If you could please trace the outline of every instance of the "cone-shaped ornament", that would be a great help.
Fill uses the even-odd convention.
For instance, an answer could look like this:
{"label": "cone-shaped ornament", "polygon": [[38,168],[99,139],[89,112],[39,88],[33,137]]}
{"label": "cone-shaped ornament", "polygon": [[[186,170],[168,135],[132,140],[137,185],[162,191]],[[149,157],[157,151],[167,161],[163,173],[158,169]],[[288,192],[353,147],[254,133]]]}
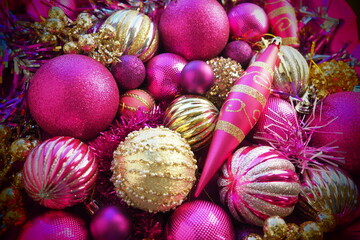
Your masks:
{"label": "cone-shaped ornament", "polygon": [[256,123],[263,109],[270,94],[270,89],[273,78],[273,72],[274,68],[279,62],[278,54],[281,40],[280,38],[275,38],[272,42],[259,57],[255,62],[248,67],[244,74],[235,84],[232,88],[221,109],[219,117],[205,163],[195,194],[196,198],[206,185],[230,155],[243,140]]}

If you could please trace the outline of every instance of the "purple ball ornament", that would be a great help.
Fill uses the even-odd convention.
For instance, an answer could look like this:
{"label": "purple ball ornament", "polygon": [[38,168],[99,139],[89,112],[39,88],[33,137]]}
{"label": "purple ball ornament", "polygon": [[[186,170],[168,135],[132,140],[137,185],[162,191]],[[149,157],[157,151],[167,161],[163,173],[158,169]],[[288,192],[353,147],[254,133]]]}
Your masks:
{"label": "purple ball ornament", "polygon": [[171,53],[163,53],[154,57],[146,63],[146,87],[149,93],[153,96],[155,100],[171,100],[181,93],[181,88],[180,83],[181,77],[181,73],[187,62],[184,58],[178,55]]}
{"label": "purple ball ornament", "polygon": [[94,240],[127,240],[131,235],[133,229],[132,222],[129,215],[125,210],[120,208],[116,206],[107,206],[95,213],[95,214],[90,224],[90,228],[91,234]]}
{"label": "purple ball ornament", "polygon": [[240,37],[245,39],[258,40],[261,36],[269,31],[269,21],[266,12],[259,6],[255,4],[251,3],[241,3],[232,8],[229,12],[228,16],[230,27],[230,35],[233,37]]}
{"label": "purple ball ornament", "polygon": [[119,62],[115,64],[111,67],[111,72],[113,75],[120,89],[122,89],[129,90],[137,88],[144,82],[146,74],[146,70],[144,65],[142,61],[137,57],[133,55],[124,55],[120,57],[120,62]]}
{"label": "purple ball ornament", "polygon": [[248,65],[253,56],[253,52],[251,47],[247,42],[239,40],[237,40],[228,43],[225,48],[223,54],[224,57],[233,59],[234,60],[241,64],[241,66],[245,69]]}
{"label": "purple ball ornament", "polygon": [[214,73],[212,69],[206,62],[199,60],[195,60],[188,63],[183,69],[181,73],[181,79],[180,84],[187,93],[198,94],[202,95],[210,89],[214,82],[215,78]]}

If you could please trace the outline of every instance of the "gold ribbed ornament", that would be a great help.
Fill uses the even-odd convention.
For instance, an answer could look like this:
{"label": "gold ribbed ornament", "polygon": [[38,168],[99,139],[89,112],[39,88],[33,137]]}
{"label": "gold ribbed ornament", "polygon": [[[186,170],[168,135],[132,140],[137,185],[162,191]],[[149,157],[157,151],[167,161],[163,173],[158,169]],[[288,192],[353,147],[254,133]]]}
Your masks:
{"label": "gold ribbed ornament", "polygon": [[189,145],[183,137],[178,133],[167,128],[161,127],[156,128],[146,128],[136,131],[130,133],[114,152],[114,158],[111,169],[113,173],[111,180],[119,197],[120,197],[129,205],[150,212],[165,212],[180,205],[189,193],[196,179],[195,174],[197,168],[196,161]]}
{"label": "gold ribbed ornament", "polygon": [[135,10],[125,9],[116,12],[109,16],[101,27],[109,25],[113,26],[115,29],[115,39],[120,43],[120,47],[119,51],[123,53],[123,55],[135,55],[139,57],[144,62],[150,59],[154,55],[158,48],[159,43],[159,39],[157,27],[151,20],[148,16]]}
{"label": "gold ribbed ornament", "polygon": [[164,118],[164,125],[170,129],[180,133],[183,138],[185,138],[190,145],[193,150],[197,150],[204,146],[208,143],[212,136],[218,116],[219,112],[217,108],[208,100],[200,96],[190,95],[185,95],[175,99],[168,107],[166,110]]}

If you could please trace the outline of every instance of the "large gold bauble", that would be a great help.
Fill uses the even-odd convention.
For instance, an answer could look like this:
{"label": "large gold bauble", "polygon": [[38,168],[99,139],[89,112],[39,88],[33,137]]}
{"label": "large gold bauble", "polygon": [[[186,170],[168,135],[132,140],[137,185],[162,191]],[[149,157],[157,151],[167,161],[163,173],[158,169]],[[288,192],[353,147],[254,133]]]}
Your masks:
{"label": "large gold bauble", "polygon": [[189,144],[194,151],[199,149],[207,144],[211,138],[213,133],[218,116],[219,112],[217,108],[208,100],[200,96],[190,95],[185,95],[175,99],[168,107],[166,110],[164,118],[164,125],[170,129],[180,133],[182,137],[186,139]]}
{"label": "large gold bauble", "polygon": [[139,57],[144,62],[150,59],[154,55],[158,48],[159,43],[159,39],[157,27],[151,20],[148,16],[135,10],[123,9],[125,10],[120,10],[114,13],[106,19],[101,28],[111,25],[115,28],[115,40],[119,41],[121,47],[120,52],[123,52],[123,55],[135,55]]}
{"label": "large gold bauble", "polygon": [[111,169],[113,173],[111,180],[115,187],[117,194],[129,205],[150,212],[164,212],[176,207],[182,203],[189,193],[196,179],[195,174],[197,168],[196,161],[189,145],[186,140],[182,138],[180,134],[167,128],[161,127],[156,128],[146,128],[136,131],[130,133],[114,152],[114,158]]}

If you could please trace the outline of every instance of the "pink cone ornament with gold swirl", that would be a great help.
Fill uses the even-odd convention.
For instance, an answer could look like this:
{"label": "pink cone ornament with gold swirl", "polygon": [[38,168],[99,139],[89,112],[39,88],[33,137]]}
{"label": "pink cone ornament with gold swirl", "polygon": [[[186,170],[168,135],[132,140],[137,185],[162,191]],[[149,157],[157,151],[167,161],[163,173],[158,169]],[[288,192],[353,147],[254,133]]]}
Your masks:
{"label": "pink cone ornament with gold swirl", "polygon": [[221,109],[218,121],[216,125],[213,137],[204,167],[194,196],[199,196],[202,190],[225,161],[241,142],[254,126],[259,118],[263,110],[270,93],[270,88],[273,81],[273,73],[275,65],[279,64],[279,59],[278,54],[281,40],[278,38],[274,38],[273,42],[269,45],[256,61],[249,66],[242,77],[238,80],[232,88]]}
{"label": "pink cone ornament with gold swirl", "polygon": [[233,217],[239,221],[255,225],[262,226],[265,220],[271,216],[279,216],[284,217],[291,214],[298,200],[298,196],[300,189],[299,178],[295,171],[293,164],[282,155],[271,147],[264,146],[258,147],[242,147],[235,152],[222,167],[222,173],[218,181],[221,201],[228,206]]}
{"label": "pink cone ornament with gold swirl", "polygon": [[89,195],[94,185],[97,175],[98,169],[93,152],[86,144],[75,138],[61,136],[49,139],[39,145],[31,151],[27,158],[23,168],[24,186],[28,194],[36,201],[46,207],[54,209],[62,209],[83,202]]}
{"label": "pink cone ornament with gold swirl", "polygon": [[291,46],[297,48],[300,44],[299,38],[297,34],[298,28],[296,16],[295,9],[287,0],[265,0],[265,4],[264,8],[266,13],[267,13],[271,28],[274,34],[282,38],[282,44]]}

